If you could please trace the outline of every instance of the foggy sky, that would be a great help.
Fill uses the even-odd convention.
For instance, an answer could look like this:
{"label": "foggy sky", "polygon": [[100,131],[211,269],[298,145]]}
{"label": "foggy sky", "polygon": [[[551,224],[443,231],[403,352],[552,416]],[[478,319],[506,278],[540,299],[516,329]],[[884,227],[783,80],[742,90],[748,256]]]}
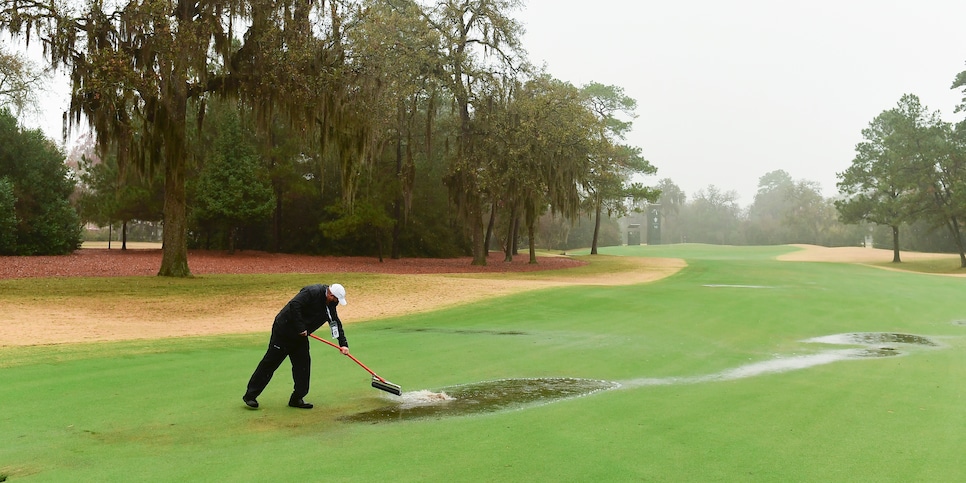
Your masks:
{"label": "foggy sky", "polygon": [[916,94],[931,111],[940,110],[945,121],[960,121],[965,116],[953,112],[964,94],[949,89],[957,73],[966,69],[966,1],[920,1],[822,0],[792,3],[763,0],[715,0],[661,2],[633,0],[529,0],[516,16],[527,30],[523,43],[534,63],[545,63],[552,76],[580,85],[591,81],[620,86],[638,102],[638,117],[626,142],[642,148],[644,157],[659,169],[657,175],[644,179],[648,185],[669,177],[690,196],[713,183],[718,189],[738,191],[742,207],[751,204],[761,175],[782,168],[795,179],[819,182],[826,197],[836,195],[836,174],[849,167],[862,131],[881,112],[895,107],[903,93]]}

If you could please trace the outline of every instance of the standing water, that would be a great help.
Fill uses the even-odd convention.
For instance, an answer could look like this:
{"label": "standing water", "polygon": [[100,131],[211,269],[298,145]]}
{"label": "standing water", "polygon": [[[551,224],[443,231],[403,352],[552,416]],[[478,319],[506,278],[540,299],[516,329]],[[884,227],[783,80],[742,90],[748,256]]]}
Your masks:
{"label": "standing water", "polygon": [[536,378],[532,379],[507,379],[447,387],[436,393],[428,391],[402,394],[402,403],[345,417],[346,421],[375,423],[430,418],[448,417],[484,413],[490,413],[549,403],[558,400],[588,395],[599,391],[617,388],[619,384],[607,381],[573,378]]}

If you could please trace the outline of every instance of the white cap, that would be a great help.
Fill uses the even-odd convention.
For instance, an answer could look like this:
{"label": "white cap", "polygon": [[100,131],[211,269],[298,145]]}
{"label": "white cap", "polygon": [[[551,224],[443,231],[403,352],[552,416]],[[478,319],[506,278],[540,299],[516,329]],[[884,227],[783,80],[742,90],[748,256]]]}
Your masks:
{"label": "white cap", "polygon": [[339,304],[343,306],[347,305],[346,298],[346,292],[344,287],[340,284],[333,284],[329,286],[329,290],[332,294],[338,298]]}

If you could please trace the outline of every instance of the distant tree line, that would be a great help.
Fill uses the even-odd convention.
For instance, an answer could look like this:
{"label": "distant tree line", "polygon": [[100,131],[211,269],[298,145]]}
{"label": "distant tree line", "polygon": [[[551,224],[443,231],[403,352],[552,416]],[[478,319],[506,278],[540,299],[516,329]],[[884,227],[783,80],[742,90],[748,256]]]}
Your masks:
{"label": "distant tree line", "polygon": [[69,122],[88,121],[96,135],[96,149],[81,160],[81,212],[86,222],[105,223],[143,220],[164,222],[161,276],[188,276],[187,247],[379,255],[383,257],[472,255],[474,264],[485,264],[487,250],[495,245],[513,257],[521,240],[528,243],[533,263],[540,218],[548,213],[572,223],[586,212],[597,219],[629,211],[629,200],[654,199],[658,192],[630,179],[656,171],[637,148],[624,143],[636,105],[619,87],[593,83],[578,87],[551,77],[528,62],[520,42],[521,27],[509,14],[519,5],[515,0],[359,1],[247,0],[240,2],[49,2],[22,0],[0,6],[0,29],[44,45],[47,66],[67,69],[72,80]]}
{"label": "distant tree line", "polygon": [[810,244],[828,246],[862,246],[869,231],[867,226],[851,226],[840,222],[833,200],[824,198],[817,183],[806,180],[794,180],[785,170],[777,170],[761,175],[753,202],[747,207],[740,206],[738,192],[725,191],[711,185],[689,196],[670,179],[661,179],[657,186],[661,193],[655,207],[661,218],[661,243],[699,243],[741,245]]}
{"label": "distant tree line", "polygon": [[760,177],[757,193],[749,206],[743,207],[738,204],[739,194],[733,191],[724,191],[712,185],[698,191],[689,197],[670,179],[661,179],[656,186],[662,192],[655,205],[661,217],[661,244],[698,243],[737,245],[809,244],[824,246],[865,246],[868,241],[873,247],[928,252],[959,253],[953,236],[946,230],[937,230],[927,219],[911,219],[900,223],[904,236],[897,242],[893,237],[892,227],[861,219],[853,221],[846,219],[839,209],[848,199],[842,196],[824,198],[819,183],[806,180],[794,180],[785,170],[775,170]]}

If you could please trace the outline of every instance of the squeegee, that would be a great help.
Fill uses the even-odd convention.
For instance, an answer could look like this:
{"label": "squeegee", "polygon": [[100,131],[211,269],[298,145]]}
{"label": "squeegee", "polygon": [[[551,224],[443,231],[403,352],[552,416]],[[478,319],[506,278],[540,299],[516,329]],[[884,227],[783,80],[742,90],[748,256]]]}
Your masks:
{"label": "squeegee", "polygon": [[[400,396],[402,393],[400,386],[392,383],[379,376],[351,354],[345,354],[360,366],[372,375],[372,380],[371,385],[374,388]],[[337,349],[341,350],[339,346],[317,336],[313,334],[307,334],[311,337]]]}

